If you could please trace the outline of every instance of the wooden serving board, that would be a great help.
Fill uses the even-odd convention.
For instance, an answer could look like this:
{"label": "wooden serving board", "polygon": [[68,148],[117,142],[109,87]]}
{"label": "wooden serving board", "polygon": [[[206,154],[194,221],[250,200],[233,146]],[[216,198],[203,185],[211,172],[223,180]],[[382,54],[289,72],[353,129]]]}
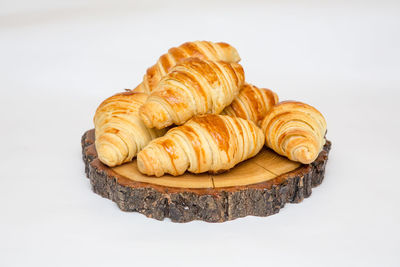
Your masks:
{"label": "wooden serving board", "polygon": [[138,171],[136,160],[117,167],[111,168],[101,163],[98,158],[94,144],[94,130],[89,130],[82,136],[82,147],[86,173],[91,182],[93,191],[102,196],[110,199],[117,203],[120,209],[126,211],[137,211],[149,217],[161,220],[167,217],[176,222],[187,222],[193,220],[202,220],[210,222],[221,222],[249,215],[262,216],[267,216],[278,212],[287,202],[296,203],[300,202],[311,194],[311,188],[319,185],[322,181],[331,144],[328,140],[317,160],[311,164],[305,165],[288,160],[265,147],[258,155],[236,166],[230,171],[220,174],[195,174],[187,173],[177,177],[166,175],[159,177],[150,177],[142,174]]}

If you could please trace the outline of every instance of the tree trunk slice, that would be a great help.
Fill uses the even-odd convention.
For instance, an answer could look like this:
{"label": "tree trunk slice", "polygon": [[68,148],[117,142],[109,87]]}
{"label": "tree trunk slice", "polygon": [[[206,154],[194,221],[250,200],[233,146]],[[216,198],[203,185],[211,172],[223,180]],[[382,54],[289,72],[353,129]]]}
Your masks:
{"label": "tree trunk slice", "polygon": [[115,202],[121,210],[140,212],[148,217],[160,220],[168,218],[175,222],[188,222],[194,220],[201,220],[209,222],[221,222],[231,220],[249,215],[258,216],[267,216],[277,213],[287,203],[297,203],[310,196],[312,187],[319,185],[323,180],[325,168],[331,144],[328,140],[322,151],[316,160],[312,164],[304,165],[291,161],[264,147],[258,155],[236,166],[230,171],[220,174],[193,174],[189,173],[176,177],[165,175],[159,178],[146,176],[140,173],[137,168],[136,161],[112,168],[101,163],[98,158],[94,144],[94,130],[89,130],[82,137],[82,148],[86,174],[90,181],[94,192]]}

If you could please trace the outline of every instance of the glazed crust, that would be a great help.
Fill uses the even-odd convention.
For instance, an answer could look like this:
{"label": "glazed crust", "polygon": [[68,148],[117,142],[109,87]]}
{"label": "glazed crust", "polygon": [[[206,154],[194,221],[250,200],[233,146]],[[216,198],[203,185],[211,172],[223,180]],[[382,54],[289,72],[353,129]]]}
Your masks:
{"label": "glazed crust", "polygon": [[155,89],[162,77],[166,75],[170,70],[173,67],[189,57],[194,57],[218,61],[225,61],[231,63],[236,63],[240,61],[240,57],[236,49],[229,44],[220,42],[219,43],[215,43],[207,41],[196,41],[192,42],[187,42],[177,47],[169,49],[167,53],[162,55],[157,62],[157,63],[149,68],[144,76],[143,81],[134,91],[149,93]]}
{"label": "glazed crust", "polygon": [[252,121],[259,125],[267,113],[274,105],[278,103],[279,99],[277,94],[269,89],[261,89],[253,85],[249,84],[245,84],[240,91],[239,94],[228,107],[225,108],[221,114],[238,117]]}
{"label": "glazed crust", "polygon": [[189,58],[171,69],[170,73],[163,77],[157,87],[150,95],[146,102],[140,109],[139,115],[147,127],[151,128],[155,127],[159,129],[166,127],[172,124],[181,125],[194,116],[208,113],[219,114],[225,107],[229,105],[238,94],[244,82],[244,72],[242,66],[236,63],[228,63],[221,61],[216,61],[204,60],[196,58]]}
{"label": "glazed crust", "polygon": [[153,140],[138,154],[137,161],[139,171],[147,175],[154,175],[158,177],[168,173],[175,176],[183,174],[187,170],[192,173],[213,172],[218,172],[230,169],[240,162],[256,155],[260,150],[264,143],[264,135],[261,129],[252,122],[243,119],[220,115],[209,114],[201,116],[197,116],[187,122],[185,125],[171,129],[165,136]]}
{"label": "glazed crust", "polygon": [[153,139],[164,134],[167,130],[148,129],[139,118],[138,113],[139,107],[144,103],[148,96],[147,94],[128,91],[129,92],[119,93],[103,101],[97,109],[94,118],[95,132],[96,138],[95,145],[99,155],[99,159],[105,164],[111,167],[127,162],[131,161],[134,156],[148,143]]}
{"label": "glazed crust", "polygon": [[291,160],[300,162],[306,164],[313,162],[321,151],[325,143],[325,137],[327,127],[326,122],[323,116],[318,110],[311,106],[300,102],[292,101],[285,101],[274,106],[267,114],[263,121],[261,126],[265,134],[265,144],[279,154],[286,156]]}

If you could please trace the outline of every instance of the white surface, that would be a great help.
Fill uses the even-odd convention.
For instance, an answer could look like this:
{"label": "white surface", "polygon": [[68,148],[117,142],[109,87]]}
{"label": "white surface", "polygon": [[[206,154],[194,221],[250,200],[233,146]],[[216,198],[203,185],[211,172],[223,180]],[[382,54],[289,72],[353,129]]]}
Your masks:
{"label": "white surface", "polygon": [[[0,148],[0,266],[118,266],[124,264],[140,266],[251,266],[348,266],[400,266],[399,136],[400,132],[399,106],[400,90],[400,34],[399,4],[395,2],[370,1],[350,2],[285,1],[280,3],[249,1],[204,2],[200,4],[172,1],[154,3],[140,2],[74,1],[58,2],[42,1],[1,1],[0,6]],[[198,222],[180,224],[149,219],[140,214],[121,212],[114,203],[91,192],[89,181],[85,177],[81,157],[80,138],[84,131],[92,127],[92,115],[102,99],[124,88],[132,88],[140,81],[145,69],[170,47],[195,39],[226,41],[238,47],[249,82],[276,90],[282,100],[295,99],[314,105],[325,114],[333,146],[323,184],[313,190],[312,196],[300,204],[289,204],[277,215],[265,218],[249,217],[221,224]]]}

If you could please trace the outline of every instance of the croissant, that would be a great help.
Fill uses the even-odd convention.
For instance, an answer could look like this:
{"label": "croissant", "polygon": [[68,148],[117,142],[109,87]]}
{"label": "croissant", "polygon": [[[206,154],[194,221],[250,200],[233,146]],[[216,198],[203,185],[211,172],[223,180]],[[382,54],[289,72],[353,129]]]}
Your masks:
{"label": "croissant", "polygon": [[117,94],[103,101],[97,109],[94,117],[95,133],[95,145],[100,161],[111,167],[130,161],[148,143],[153,139],[164,134],[166,130],[147,129],[139,117],[138,114],[139,107],[144,103],[149,95],[130,91]]}
{"label": "croissant", "polygon": [[134,91],[149,93],[154,90],[161,79],[164,76],[168,73],[170,69],[183,60],[190,57],[195,57],[217,61],[224,61],[232,63],[236,63],[240,61],[240,57],[236,49],[230,45],[222,42],[216,43],[205,41],[197,41],[193,42],[187,42],[177,47],[172,48],[168,50],[168,53],[162,55],[159,59],[156,64],[149,68],[144,76],[143,81]]}
{"label": "croissant", "polygon": [[245,84],[240,91],[238,95],[229,106],[224,109],[221,114],[229,115],[231,116],[238,117],[252,121],[259,125],[261,121],[265,116],[268,111],[279,101],[276,93],[268,89],[260,89],[253,85],[249,84]]}
{"label": "croissant", "polygon": [[178,125],[182,124],[195,115],[210,113],[218,114],[227,106],[231,103],[238,93],[244,82],[244,72],[242,66],[236,63],[228,63],[220,61],[212,61],[195,58],[190,58],[171,69],[170,73],[163,77],[157,87],[150,95],[146,102],[140,109],[139,113],[141,118],[147,127],[151,128],[155,127],[161,129],[174,123]]}
{"label": "croissant", "polygon": [[264,140],[264,135],[261,129],[252,122],[239,118],[227,116],[211,114],[197,116],[193,118],[184,125],[170,129],[165,136],[153,140],[137,155],[137,162],[139,171],[148,175],[162,176],[165,172],[175,176],[183,174],[187,170],[193,173],[200,173],[208,171],[214,173],[230,169],[240,162],[254,156],[260,151],[263,146]]}
{"label": "croissant", "polygon": [[285,101],[274,106],[267,114],[263,121],[261,126],[265,134],[266,145],[279,154],[283,155],[294,161],[300,162],[304,164],[308,164],[314,161],[321,151],[325,143],[326,122],[322,114],[317,110],[311,106],[300,102],[289,101]]}

